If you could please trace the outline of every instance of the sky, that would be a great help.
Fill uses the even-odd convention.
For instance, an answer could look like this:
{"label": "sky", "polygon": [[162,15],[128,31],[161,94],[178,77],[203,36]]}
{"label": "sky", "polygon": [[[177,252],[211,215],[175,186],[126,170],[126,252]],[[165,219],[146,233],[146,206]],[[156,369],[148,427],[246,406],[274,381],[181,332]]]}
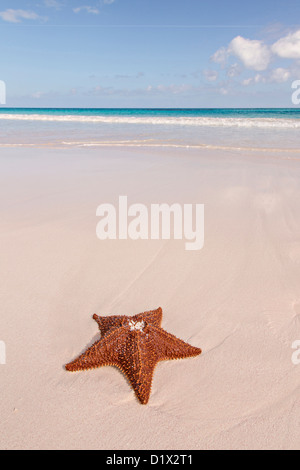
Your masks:
{"label": "sky", "polygon": [[6,83],[6,107],[236,107],[292,107],[292,83],[300,78],[300,0],[264,0],[248,2],[233,0],[35,0],[0,0],[0,80]]}

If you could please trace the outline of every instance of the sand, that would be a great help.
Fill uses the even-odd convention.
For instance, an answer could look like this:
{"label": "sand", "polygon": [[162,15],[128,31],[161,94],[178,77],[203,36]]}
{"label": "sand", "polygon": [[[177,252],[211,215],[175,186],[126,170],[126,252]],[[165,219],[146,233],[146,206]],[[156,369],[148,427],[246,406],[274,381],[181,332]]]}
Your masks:
{"label": "sand", "polygon": [[[292,363],[292,343],[300,337],[300,162],[290,154],[255,153],[141,148],[102,148],[94,149],[0,149],[0,211],[1,215],[0,248],[1,301],[0,338],[6,345],[6,365],[0,365],[0,449],[295,449],[300,447],[300,366]],[[162,327],[193,345],[202,348],[203,354],[196,358],[159,363],[155,371],[149,405],[140,405],[128,383],[117,369],[110,367],[73,374],[65,372],[64,366],[100,336],[91,315],[134,314],[160,306],[164,309]],[[127,195],[130,203],[205,203],[205,245],[201,251],[185,251],[183,240],[116,240],[100,241],[96,236],[96,207],[103,202],[117,203],[119,195]]]}

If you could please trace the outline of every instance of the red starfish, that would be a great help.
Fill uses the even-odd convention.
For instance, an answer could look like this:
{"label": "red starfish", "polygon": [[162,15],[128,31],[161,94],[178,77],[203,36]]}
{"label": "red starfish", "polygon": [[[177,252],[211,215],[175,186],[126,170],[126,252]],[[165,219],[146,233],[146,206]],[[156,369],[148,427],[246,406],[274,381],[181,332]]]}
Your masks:
{"label": "red starfish", "polygon": [[148,402],[151,390],[152,377],[156,364],[160,361],[168,359],[177,359],[201,355],[201,349],[192,346],[179,339],[161,328],[162,308],[156,310],[149,311],[132,316],[118,316],[100,317],[95,314],[93,317],[97,322],[102,335],[100,340],[95,343],[76,359],[65,366],[68,371],[86,370],[108,365],[117,367],[125,374],[133,388],[139,401],[144,405]]}

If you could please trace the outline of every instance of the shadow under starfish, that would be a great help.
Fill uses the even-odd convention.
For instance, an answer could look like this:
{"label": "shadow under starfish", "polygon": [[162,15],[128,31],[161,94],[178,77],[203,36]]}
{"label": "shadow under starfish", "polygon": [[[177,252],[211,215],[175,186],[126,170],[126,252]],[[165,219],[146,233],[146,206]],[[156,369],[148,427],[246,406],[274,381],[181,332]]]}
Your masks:
{"label": "shadow under starfish", "polygon": [[97,341],[76,359],[65,366],[66,370],[73,372],[81,370],[86,370],[108,365],[118,367],[128,379],[137,397],[142,404],[147,404],[150,396],[153,373],[158,361],[192,357],[201,354],[201,349],[188,344],[161,328],[162,314],[162,308],[138,314],[134,316],[111,316],[101,317],[95,314],[93,317],[98,324],[101,334],[101,339]]}

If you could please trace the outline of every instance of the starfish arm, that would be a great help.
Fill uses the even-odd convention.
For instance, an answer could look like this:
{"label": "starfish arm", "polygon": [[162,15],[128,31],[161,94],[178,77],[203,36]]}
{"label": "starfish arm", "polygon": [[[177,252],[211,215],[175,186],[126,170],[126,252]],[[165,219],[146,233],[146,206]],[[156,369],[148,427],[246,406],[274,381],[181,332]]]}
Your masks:
{"label": "starfish arm", "polygon": [[94,313],[93,318],[97,323],[101,332],[102,337],[103,336],[113,328],[118,328],[122,326],[122,323],[125,317],[123,316],[99,316],[95,314]]}
{"label": "starfish arm", "polygon": [[162,317],[162,309],[160,306],[158,309],[144,312],[139,314],[135,317],[137,321],[141,321],[141,320],[145,321],[149,324],[152,324],[159,327],[161,325]]}
{"label": "starfish arm", "polygon": [[105,337],[96,342],[76,359],[65,366],[66,370],[73,372],[81,370],[86,370],[108,365],[118,365],[118,351],[125,340],[125,332],[120,328],[116,328],[105,336]]}
{"label": "starfish arm", "polygon": [[175,336],[167,332],[161,328],[158,328],[154,326],[150,326],[151,334],[155,340],[157,356],[159,361],[163,360],[172,359],[177,359],[191,357],[201,354],[202,350],[187,343],[179,339]]}
{"label": "starfish arm", "polygon": [[142,404],[146,404],[149,399],[151,391],[152,380],[155,367],[158,361],[155,346],[152,339],[145,340],[145,334],[138,332],[133,332],[127,339],[126,353],[120,361],[120,368],[129,381],[138,399]]}
{"label": "starfish arm", "polygon": [[137,379],[131,374],[129,374],[122,369],[123,373],[125,374],[131,385],[134,391],[136,396],[142,405],[148,403],[151,391],[153,375],[156,363],[151,366],[149,364],[143,367],[140,372]]}

